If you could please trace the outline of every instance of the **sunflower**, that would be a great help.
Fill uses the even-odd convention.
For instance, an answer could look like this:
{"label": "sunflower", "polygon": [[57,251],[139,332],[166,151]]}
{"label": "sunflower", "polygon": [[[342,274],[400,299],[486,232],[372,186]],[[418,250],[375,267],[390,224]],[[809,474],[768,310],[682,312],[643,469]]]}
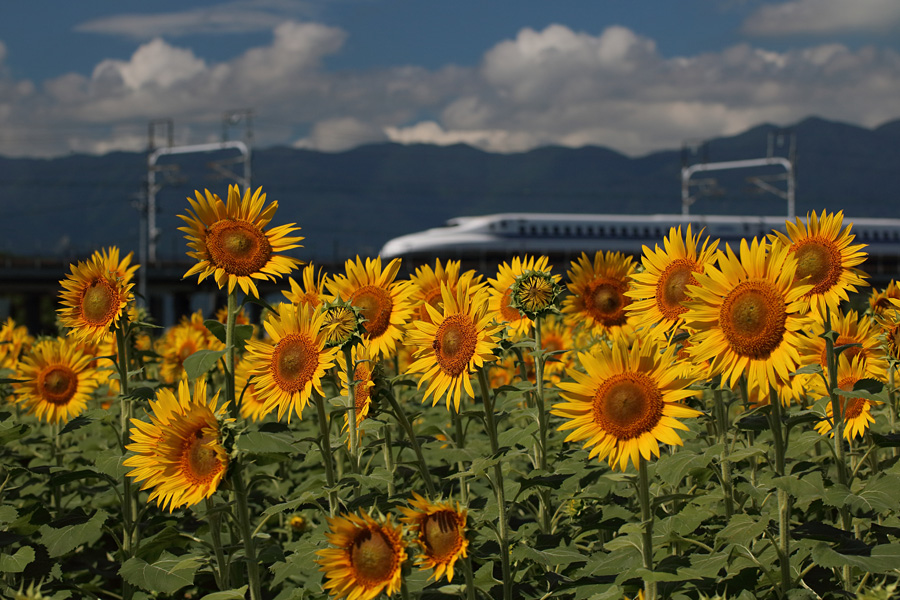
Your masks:
{"label": "sunflower", "polygon": [[422,373],[418,387],[428,382],[423,401],[433,394],[433,406],[446,394],[448,411],[452,402],[458,412],[463,389],[469,397],[475,397],[470,380],[471,372],[494,360],[493,351],[497,346],[495,335],[504,326],[491,324],[493,314],[488,309],[488,291],[484,288],[470,289],[470,279],[461,279],[455,294],[442,284],[442,296],[443,308],[440,312],[428,305],[431,322],[415,321],[415,330],[410,330],[408,344],[417,347],[416,360],[408,369],[408,373]]}
{"label": "sunflower", "polygon": [[327,518],[331,530],[326,535],[331,547],[317,551],[319,557],[317,561],[327,580],[323,587],[333,596],[350,600],[372,600],[384,591],[388,596],[399,590],[401,583],[401,569],[407,555],[402,539],[402,529],[392,524],[390,517],[379,523],[369,516],[364,510],[360,509],[359,516],[350,514]]}
{"label": "sunflower", "polygon": [[364,319],[365,339],[374,354],[380,356],[392,354],[403,335],[403,328],[414,310],[409,299],[414,291],[413,285],[407,281],[394,281],[401,265],[400,259],[394,259],[382,270],[380,256],[374,260],[367,258],[364,264],[358,256],[355,261],[351,259],[346,261],[345,266],[346,275],[337,275],[328,285],[328,291],[359,308]]}
{"label": "sunflower", "polygon": [[538,271],[545,272],[550,270],[548,257],[542,256],[536,258],[527,256],[523,258],[517,256],[512,259],[511,264],[503,263],[499,266],[496,279],[489,279],[490,291],[489,310],[495,321],[505,326],[511,337],[524,336],[529,334],[533,325],[533,321],[517,308],[513,306],[512,290],[517,278],[527,271]]}
{"label": "sunflower", "polygon": [[412,508],[400,507],[400,511],[404,514],[402,521],[408,524],[422,553],[416,557],[416,564],[422,570],[433,569],[432,577],[436,581],[446,574],[448,583],[453,579],[455,562],[462,557],[466,557],[469,543],[465,535],[467,515],[467,509],[461,509],[458,503],[454,506],[448,502],[432,503],[417,493],[413,492],[414,499],[409,501]]}
{"label": "sunflower", "polygon": [[154,488],[149,498],[170,511],[182,506],[191,506],[212,495],[218,487],[228,468],[228,453],[222,444],[220,425],[226,406],[218,407],[218,394],[207,400],[207,387],[204,379],[198,378],[194,385],[193,398],[187,380],[179,382],[177,398],[168,388],[159,388],[156,401],[151,403],[152,412],[149,423],[132,418],[131,442],[126,448],[135,454],[125,459],[122,464],[133,469],[127,474],[138,482],[143,482],[142,489]]}
{"label": "sunflower", "polygon": [[240,413],[242,418],[246,420],[259,421],[267,414],[265,398],[259,392],[257,387],[258,377],[251,378],[252,363],[246,355],[235,365],[235,385],[236,395],[240,404]]}
{"label": "sunflower", "polygon": [[607,252],[597,251],[592,262],[586,253],[582,253],[581,257],[572,263],[572,268],[567,273],[569,281],[567,285],[571,294],[564,300],[562,312],[573,327],[580,325],[591,329],[597,334],[605,334],[626,325],[628,318],[626,310],[632,299],[626,294],[630,287],[630,278],[635,269],[632,257],[616,252]]}
{"label": "sunflower", "polygon": [[131,278],[138,266],[130,266],[131,253],[119,262],[119,250],[113,247],[108,250],[95,252],[89,260],[70,266],[71,272],[65,280],[59,281],[64,290],[59,294],[62,307],[58,310],[62,325],[72,330],[72,334],[77,338],[98,341],[110,332],[111,328],[116,327],[126,305],[132,298],[131,290],[133,286]]}
{"label": "sunflower", "polygon": [[277,314],[271,314],[263,324],[271,339],[271,344],[250,339],[246,346],[248,353],[247,359],[251,362],[251,372],[255,377],[255,388],[260,397],[265,399],[264,415],[277,407],[279,421],[287,411],[288,423],[291,418],[291,409],[302,419],[301,412],[308,402],[313,390],[324,396],[320,380],[333,365],[337,348],[325,348],[327,333],[323,326],[324,312],[306,305],[281,304]]}
{"label": "sunflower", "polygon": [[637,467],[641,458],[650,459],[651,455],[659,456],[659,442],[683,445],[675,429],[688,430],[678,419],[700,416],[701,412],[681,404],[681,400],[695,396],[700,392],[686,389],[696,378],[680,377],[673,364],[675,348],[670,346],[663,351],[656,340],[648,338],[642,343],[634,343],[630,349],[620,337],[611,346],[602,343],[594,353],[579,353],[579,360],[584,370],[571,369],[567,372],[574,382],[563,381],[558,384],[564,402],[554,405],[550,413],[568,419],[558,429],[571,431],[564,441],[585,441],[584,448],[593,446],[588,457],[608,458],[611,467],[626,470],[629,460]]}
{"label": "sunflower", "polygon": [[[375,373],[378,366],[376,360],[371,354],[367,346],[363,344],[359,344],[351,348],[352,359],[355,365],[353,373],[353,378],[355,382],[354,395],[355,420],[357,429],[369,413],[372,401],[370,392],[375,385]],[[339,368],[338,373],[343,389],[347,389],[348,384],[346,360],[342,352],[337,356]],[[349,411],[346,415],[345,430],[349,430]]]}
{"label": "sunflower", "polygon": [[18,377],[26,381],[16,384],[16,402],[24,404],[28,411],[44,421],[51,423],[67,422],[71,418],[80,414],[86,407],[88,401],[99,384],[97,372],[89,366],[95,357],[80,350],[76,344],[64,338],[38,341],[22,358],[19,364]]}
{"label": "sunflower", "polygon": [[868,285],[863,278],[867,276],[863,271],[855,268],[866,260],[867,254],[861,250],[866,245],[850,245],[855,236],[850,234],[852,224],[841,230],[843,218],[842,212],[828,214],[824,210],[819,218],[814,210],[807,218],[806,226],[798,217],[796,223],[786,222],[788,235],[776,231],[772,237],[781,240],[795,256],[797,261],[796,279],[812,284],[812,289],[807,292],[804,298],[813,312],[821,316],[825,315],[826,307],[830,307],[832,312],[836,311],[841,300],[848,300],[848,292],[855,292],[858,286]]}
{"label": "sunflower", "polygon": [[[840,410],[843,414],[844,425],[843,436],[849,441],[856,437],[862,437],[870,424],[875,420],[870,411],[871,405],[877,402],[868,399],[852,397],[852,391],[838,394],[838,398]],[[839,391],[852,390],[857,382],[863,379],[872,377],[871,368],[867,367],[866,362],[860,355],[850,358],[844,352],[838,357],[838,367],[837,380]],[[833,419],[832,402],[827,402],[825,408],[827,417],[815,424],[815,428],[821,435],[830,434],[833,438]],[[829,391],[820,377],[812,380],[811,391],[819,397],[829,396]]]}
{"label": "sunflower", "polygon": [[642,260],[643,272],[631,274],[631,288],[624,293],[633,301],[626,308],[626,313],[634,318],[636,328],[660,335],[666,335],[679,326],[686,308],[682,302],[687,299],[687,286],[697,284],[694,273],[703,273],[707,265],[714,263],[718,239],[711,242],[708,236],[700,245],[701,232],[694,236],[688,224],[684,237],[680,226],[671,228],[668,235],[663,241],[663,250],[657,245],[653,251],[645,245]]}
{"label": "sunflower", "polygon": [[454,293],[459,279],[460,261],[447,260],[446,267],[442,265],[440,259],[436,259],[436,263],[434,269],[429,265],[424,265],[417,267],[415,273],[409,278],[415,286],[411,301],[416,311],[416,318],[423,321],[430,322],[430,316],[424,304],[428,304],[437,310],[441,310],[441,283],[446,284]]}
{"label": "sunflower", "polygon": [[327,333],[326,342],[326,348],[343,348],[348,345],[353,345],[362,341],[365,335],[365,322],[360,309],[349,302],[336,297],[323,305],[321,309],[324,314],[323,327]]}
{"label": "sunflower", "polygon": [[801,284],[795,276],[796,264],[795,254],[777,240],[770,245],[755,238],[749,244],[743,239],[740,245],[740,258],[726,245],[727,254],[719,250],[717,267],[708,266],[704,274],[696,274],[698,285],[688,286],[688,311],[683,315],[689,329],[696,331],[688,351],[695,362],[710,361],[711,374],[721,374],[723,383],[733,388],[742,374],[746,374],[749,388],[758,390],[761,398],[767,398],[770,386],[778,390],[783,402],[791,396],[782,395],[790,376],[800,362],[798,348],[809,320],[801,315],[811,285]]}
{"label": "sunflower", "polygon": [[34,342],[34,338],[29,335],[27,328],[23,325],[17,325],[15,321],[10,316],[0,327],[0,370],[7,369],[13,371],[17,371],[17,366],[19,362],[20,356],[32,346]]}
{"label": "sunflower", "polygon": [[162,358],[159,374],[162,381],[169,384],[173,384],[180,380],[184,374],[183,364],[185,359],[200,350],[209,349],[210,337],[205,329],[201,331],[189,322],[183,321],[168,330],[165,336],[157,340],[157,352]]}
{"label": "sunflower", "polygon": [[548,270],[526,270],[515,279],[511,289],[510,306],[520,311],[530,319],[535,320],[539,317],[558,312],[558,301],[562,291],[558,283],[559,275],[554,276]]}
{"label": "sunflower", "polygon": [[900,360],[900,303],[892,310],[886,310],[881,314],[876,316],[876,321],[879,326],[884,339],[884,347],[889,356],[896,360]]}
{"label": "sunflower", "polygon": [[886,288],[879,291],[874,289],[869,298],[870,310],[872,314],[878,316],[896,308],[900,303],[900,286],[892,279]]}
{"label": "sunflower", "polygon": [[212,275],[220,289],[227,285],[229,295],[237,284],[245,294],[259,295],[253,279],[273,281],[303,263],[294,258],[277,254],[300,246],[301,237],[287,237],[298,229],[293,223],[265,230],[278,207],[278,202],[273,202],[263,209],[266,197],[259,187],[252,195],[249,188],[241,195],[238,185],[230,185],[226,204],[216,195],[205,190],[205,196],[195,190],[196,200],[187,198],[191,206],[187,215],[178,215],[187,225],[178,229],[184,233],[190,248],[187,255],[199,261],[185,273],[184,278],[199,273],[199,282]]}
{"label": "sunflower", "polygon": [[303,286],[299,285],[292,277],[288,279],[291,290],[282,292],[289,303],[296,304],[308,304],[314,308],[324,301],[329,299],[325,294],[324,290],[328,279],[327,274],[323,273],[320,267],[317,275],[315,265],[309,264],[304,267],[302,274],[302,278]]}

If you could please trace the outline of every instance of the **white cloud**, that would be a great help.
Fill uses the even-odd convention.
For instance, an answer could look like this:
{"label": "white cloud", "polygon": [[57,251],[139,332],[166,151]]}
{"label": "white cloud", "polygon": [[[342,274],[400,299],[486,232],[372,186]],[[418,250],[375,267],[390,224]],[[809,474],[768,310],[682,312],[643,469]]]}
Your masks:
{"label": "white cloud", "polygon": [[322,121],[315,124],[309,135],[296,141],[293,147],[311,149],[329,152],[336,152],[346,150],[363,144],[381,141],[385,141],[385,135],[376,127],[352,117],[342,117]]}
{"label": "white cloud", "polygon": [[502,130],[456,130],[446,131],[437,123],[433,121],[424,121],[408,127],[385,127],[385,133],[391,141],[404,144],[428,144],[441,145],[466,144],[490,151],[507,152],[525,151],[534,147],[536,141],[526,132],[513,132]]}
{"label": "white cloud", "polygon": [[883,33],[900,29],[900,2],[896,0],[793,0],[777,4],[768,4],[761,7],[746,20],[742,28],[744,32],[753,35],[772,36],[798,34],[822,34],[856,32],[870,32]]}
{"label": "white cloud", "polygon": [[137,90],[147,85],[157,85],[163,88],[169,88],[177,82],[192,79],[205,71],[207,65],[202,59],[198,59],[190,50],[171,47],[161,39],[157,38],[138,48],[129,61],[111,60],[104,60],[95,67],[92,78],[98,80],[108,77],[118,77],[129,90]]}

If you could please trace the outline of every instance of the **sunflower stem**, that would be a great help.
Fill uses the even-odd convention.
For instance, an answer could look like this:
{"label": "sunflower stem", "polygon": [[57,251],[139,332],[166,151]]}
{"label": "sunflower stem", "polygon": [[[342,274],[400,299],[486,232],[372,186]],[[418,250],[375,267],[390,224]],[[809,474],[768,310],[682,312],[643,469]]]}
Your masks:
{"label": "sunflower stem", "polygon": [[484,367],[478,369],[478,377],[485,413],[485,424],[490,441],[492,454],[498,461],[494,466],[494,472],[493,485],[498,506],[499,517],[498,522],[501,566],[503,581],[503,594],[504,600],[512,600],[512,578],[511,573],[508,531],[502,462],[500,455],[497,427],[494,417],[494,404]]}
{"label": "sunflower stem", "polygon": [[329,489],[328,493],[329,511],[330,516],[334,517],[337,511],[338,503],[337,491],[335,485],[334,459],[331,447],[330,439],[329,424],[323,397],[313,390],[313,395],[317,412],[320,437],[319,442],[325,468],[326,482]]}
{"label": "sunflower stem", "polygon": [[[462,417],[453,403],[450,404],[455,428],[455,440],[457,449],[462,450],[465,448],[465,434],[462,422]],[[469,500],[469,496],[468,481],[466,475],[460,475],[459,479],[460,483],[460,496],[464,505],[468,506]],[[461,460],[458,464],[458,472],[462,474],[465,470],[465,466]]]}
{"label": "sunflower stem", "polygon": [[215,510],[214,501],[210,496],[205,499],[206,509],[206,515],[209,523],[211,539],[216,561],[217,567],[213,569],[213,574],[218,588],[223,591],[230,588],[229,577],[229,567],[223,549],[221,538],[221,521],[219,512]]}
{"label": "sunflower stem", "polygon": [[383,394],[387,399],[391,407],[392,412],[404,431],[416,455],[419,470],[427,491],[430,497],[436,497],[436,492],[426,463],[414,431],[410,422],[405,412],[398,403],[392,392],[388,390]]}
{"label": "sunflower stem", "polygon": [[[130,432],[129,428],[133,415],[133,400],[130,396],[128,347],[125,328],[128,324],[126,311],[115,331],[117,350],[116,364],[119,376],[121,400],[120,405],[120,423],[121,445],[123,449],[123,455],[130,441]],[[134,519],[138,511],[137,506],[137,497],[128,474],[123,474],[122,512],[123,532],[123,539],[122,548],[124,556],[123,562],[134,556],[138,542],[138,529]],[[129,600],[133,597],[134,591],[132,585],[123,579],[123,589],[122,596],[124,600]]]}
{"label": "sunflower stem", "polygon": [[382,429],[384,459],[385,461],[385,467],[390,476],[388,483],[388,493],[390,497],[394,496],[396,492],[394,480],[394,466],[392,450],[392,444],[391,433],[389,424],[385,423]]}
{"label": "sunflower stem", "polygon": [[[638,481],[638,487],[641,516],[642,558],[644,567],[649,571],[653,571],[653,524],[652,501],[650,495],[648,467],[646,459],[640,456],[638,467],[639,474]],[[644,600],[656,600],[657,588],[656,581],[644,581]]]}
{"label": "sunflower stem", "polygon": [[[251,600],[262,600],[256,552],[251,529],[248,499],[248,490],[244,482],[242,473],[243,465],[241,460],[237,458],[234,462],[231,477],[236,504],[238,523],[244,548]],[[239,418],[239,409],[237,405],[235,393],[235,358],[234,333],[238,308],[236,291],[231,291],[228,295],[227,306],[225,362],[226,366],[225,380],[227,400],[234,418]]]}
{"label": "sunflower stem", "polygon": [[[60,424],[57,422],[50,425],[50,436],[52,440],[50,444],[51,456],[51,462],[61,470],[62,464],[62,459],[60,435]],[[52,504],[58,513],[62,507],[62,490],[59,484],[52,485]]]}
{"label": "sunflower stem", "polygon": [[[535,346],[533,356],[535,367],[535,402],[539,432],[536,449],[539,467],[546,475],[548,468],[547,452],[548,420],[544,400],[543,378],[544,370],[544,357],[542,345],[542,327],[543,319],[542,315],[535,315],[534,340]],[[541,487],[538,496],[540,504],[540,527],[542,532],[548,535],[551,531],[551,517],[552,511],[549,488]]]}
{"label": "sunflower stem", "polygon": [[348,402],[349,410],[348,425],[350,445],[350,457],[351,473],[360,473],[360,459],[358,431],[356,417],[355,392],[356,385],[355,376],[355,365],[353,361],[352,350],[350,344],[345,344],[343,349],[346,365]]}
{"label": "sunflower stem", "polygon": [[[778,552],[781,576],[781,594],[786,597],[792,586],[792,579],[790,561],[790,530],[791,498],[786,489],[780,486],[777,491],[777,496],[779,511],[779,529]],[[781,401],[775,388],[770,386],[769,398],[770,402],[770,409],[768,413],[770,428],[772,432],[775,457],[775,475],[782,478],[785,474],[785,450]]]}
{"label": "sunflower stem", "polygon": [[[897,413],[898,409],[896,396],[895,379],[895,375],[896,365],[891,362],[888,366],[888,387],[889,409],[888,413],[889,417],[890,431],[896,431]],[[892,456],[896,457],[900,456],[900,447],[894,446],[892,449]]]}
{"label": "sunflower stem", "polygon": [[713,391],[720,441],[723,447],[720,456],[720,463],[722,478],[722,485],[726,517],[729,521],[734,513],[734,507],[733,486],[730,456],[728,442],[728,432],[729,428],[728,415],[728,407],[725,403],[724,398],[723,391],[716,387]]}

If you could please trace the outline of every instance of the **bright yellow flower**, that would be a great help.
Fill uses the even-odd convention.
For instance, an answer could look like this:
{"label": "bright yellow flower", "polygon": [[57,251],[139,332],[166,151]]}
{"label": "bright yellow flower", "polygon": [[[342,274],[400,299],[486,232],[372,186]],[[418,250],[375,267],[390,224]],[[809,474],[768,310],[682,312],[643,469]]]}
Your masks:
{"label": "bright yellow flower", "polygon": [[409,278],[415,286],[411,301],[416,311],[416,318],[430,323],[430,316],[424,304],[428,304],[440,312],[442,299],[441,288],[442,283],[448,286],[451,292],[455,292],[457,283],[459,278],[460,262],[451,260],[447,261],[446,266],[442,265],[440,259],[436,259],[436,263],[434,268],[428,265],[417,266],[415,274]]}
{"label": "bright yellow flower", "polygon": [[592,261],[586,253],[571,263],[572,267],[568,272],[568,288],[571,293],[563,302],[562,312],[573,328],[579,325],[592,330],[596,334],[604,334],[622,327],[628,323],[626,309],[632,300],[626,293],[630,288],[630,278],[635,269],[632,257],[616,252],[607,252],[597,251]]}
{"label": "bright yellow flower", "polygon": [[891,280],[886,288],[882,290],[874,290],[870,296],[869,301],[870,310],[874,316],[879,316],[888,311],[896,309],[900,304],[900,287],[895,280]]}
{"label": "bright yellow flower", "polygon": [[16,402],[24,404],[28,411],[42,420],[51,423],[65,422],[83,412],[99,383],[96,370],[90,367],[93,355],[84,353],[77,344],[64,338],[39,341],[22,357],[17,377],[26,381],[15,385]]}
{"label": "bright yellow flower", "polygon": [[533,321],[518,309],[513,306],[512,290],[517,278],[527,271],[548,271],[552,268],[548,265],[549,261],[547,256],[521,258],[517,256],[512,259],[511,264],[503,263],[498,267],[497,279],[489,279],[490,293],[489,310],[495,322],[504,325],[509,333],[510,337],[516,337],[528,335],[532,329]]}
{"label": "bright yellow flower", "polygon": [[330,299],[325,293],[324,290],[328,280],[327,274],[323,273],[320,267],[317,275],[315,265],[309,264],[304,267],[302,274],[302,286],[297,283],[291,276],[288,280],[291,290],[282,292],[289,303],[296,304],[306,303],[315,308],[321,303]]}
{"label": "bright yellow flower", "polygon": [[421,570],[434,569],[431,577],[436,581],[446,574],[448,583],[453,580],[455,563],[458,559],[466,557],[469,543],[465,534],[466,530],[467,510],[461,509],[457,502],[455,506],[448,502],[433,503],[417,493],[413,492],[414,499],[408,502],[412,508],[398,507],[404,515],[402,521],[408,524],[415,538],[415,542],[423,551],[416,558],[416,564]]}
{"label": "bright yellow flower", "polygon": [[[353,373],[353,378],[355,382],[354,395],[355,418],[357,430],[369,413],[372,401],[371,396],[371,390],[375,386],[374,375],[377,365],[377,361],[372,355],[365,344],[357,344],[351,348],[352,359],[355,365]],[[342,388],[346,391],[348,383],[346,362],[343,352],[338,354],[339,376]],[[349,430],[349,411],[345,415],[345,430]]]}
{"label": "bright yellow flower", "polygon": [[[849,441],[856,437],[862,437],[869,426],[875,420],[870,411],[870,407],[875,401],[852,396],[851,393],[838,395],[839,407],[843,414],[844,426],[843,437]],[[838,359],[837,385],[840,390],[852,390],[855,384],[862,379],[872,378],[872,373],[861,356],[857,355],[851,359],[843,352]],[[825,406],[826,418],[815,424],[815,428],[821,435],[829,434],[833,438],[833,416],[832,405],[829,401]],[[811,380],[811,392],[818,397],[824,397],[829,395],[828,390],[820,376]]]}

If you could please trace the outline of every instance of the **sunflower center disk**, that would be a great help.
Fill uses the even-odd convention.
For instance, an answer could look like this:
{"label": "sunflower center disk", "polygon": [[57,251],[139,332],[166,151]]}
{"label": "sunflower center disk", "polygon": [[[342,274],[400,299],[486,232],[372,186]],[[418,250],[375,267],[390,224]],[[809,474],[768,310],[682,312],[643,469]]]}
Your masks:
{"label": "sunflower center disk", "polygon": [[594,397],[594,420],[607,433],[620,440],[632,439],[653,430],[662,416],[663,404],[662,396],[653,381],[642,373],[626,372],[614,376],[606,380],[598,389]]}
{"label": "sunflower center disk", "polygon": [[741,282],[726,298],[720,311],[720,325],[726,339],[736,354],[754,359],[765,359],[781,344],[784,335],[787,316],[784,297],[770,283],[758,281]]}
{"label": "sunflower center disk", "polygon": [[364,326],[370,338],[376,338],[385,333],[390,325],[390,318],[393,307],[393,302],[389,293],[382,288],[371,285],[360,287],[350,298],[350,303],[359,308],[362,315],[366,320]]}
{"label": "sunflower center disk", "polygon": [[457,524],[455,512],[444,510],[428,516],[423,523],[422,528],[424,541],[430,557],[438,562],[445,562],[457,554],[461,545],[462,541]]}
{"label": "sunflower center disk", "polygon": [[119,295],[110,283],[105,278],[98,278],[91,282],[84,292],[81,303],[82,315],[85,321],[92,325],[107,325],[115,315],[119,307]]}
{"label": "sunflower center disk", "polygon": [[477,333],[474,322],[468,315],[458,313],[446,317],[439,327],[433,341],[433,348],[435,352],[436,360],[446,374],[452,377],[458,376],[466,370],[469,362],[475,352],[477,341]]}
{"label": "sunflower center disk", "polygon": [[419,307],[419,319],[427,323],[432,323],[431,317],[426,307],[426,304],[440,312],[442,311],[442,297],[440,288],[432,289],[426,293]]}
{"label": "sunflower center disk", "polygon": [[626,321],[624,308],[631,302],[624,294],[626,287],[624,283],[613,279],[602,278],[588,285],[583,292],[584,305],[587,311],[598,321],[607,326],[623,325]]}
{"label": "sunflower center disk", "polygon": [[393,548],[380,532],[367,531],[360,532],[352,547],[350,553],[350,562],[358,578],[365,583],[374,584],[389,580],[393,576],[395,559]]}
{"label": "sunflower center disk", "polygon": [[268,262],[271,255],[271,246],[265,234],[256,226],[248,222],[224,219],[216,222],[207,231],[206,243],[212,263],[217,267],[224,269],[227,273],[240,276],[249,276],[260,271]]}
{"label": "sunflower center disk", "polygon": [[300,392],[312,378],[318,365],[318,352],[309,339],[299,334],[292,334],[282,339],[276,347],[272,361],[273,368],[272,372],[273,378],[280,389],[290,393]]}
{"label": "sunflower center disk", "polygon": [[39,381],[43,398],[50,403],[57,405],[66,405],[74,395],[77,389],[77,375],[71,369],[60,366],[54,366],[43,373]]}
{"label": "sunflower center disk", "polygon": [[669,319],[675,319],[688,309],[680,304],[687,299],[687,285],[697,284],[693,275],[696,264],[685,259],[679,259],[670,264],[659,277],[656,292],[657,306],[665,317]]}
{"label": "sunflower center disk", "polygon": [[798,263],[796,275],[797,279],[809,278],[809,282],[815,286],[811,293],[821,293],[828,290],[838,282],[841,272],[841,256],[839,251],[832,242],[820,237],[814,237],[799,242],[795,247],[795,254]]}
{"label": "sunflower center disk", "polygon": [[181,463],[185,474],[195,483],[208,483],[221,470],[222,465],[215,450],[210,446],[217,443],[217,437],[210,435],[203,435],[202,430],[197,430],[196,434],[188,436],[184,443]]}

